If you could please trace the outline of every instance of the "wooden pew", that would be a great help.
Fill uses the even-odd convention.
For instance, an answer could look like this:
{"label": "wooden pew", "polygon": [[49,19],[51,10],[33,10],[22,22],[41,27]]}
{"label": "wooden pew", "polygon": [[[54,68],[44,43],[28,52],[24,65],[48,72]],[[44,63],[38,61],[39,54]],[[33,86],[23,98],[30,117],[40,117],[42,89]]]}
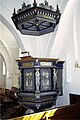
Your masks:
{"label": "wooden pew", "polygon": [[70,92],[69,96],[70,100],[70,104],[73,104],[80,103],[80,95],[78,94],[71,94]]}
{"label": "wooden pew", "polygon": [[79,120],[80,118],[80,102],[79,104],[75,104],[63,107],[59,108],[54,114],[54,116],[52,116],[50,120],[58,119],[63,120],[70,119],[77,120],[75,119]]}
{"label": "wooden pew", "polygon": [[72,120],[70,119],[75,120],[80,120],[80,103],[76,103],[78,104],[69,105],[62,107],[53,109],[46,111],[41,112],[28,115],[24,116],[11,119],[9,120],[58,120],[56,119],[61,120],[70,120],[68,119]]}
{"label": "wooden pew", "polygon": [[2,119],[6,120],[5,119],[16,117],[23,115],[26,111],[27,109],[23,107],[23,106],[18,103],[18,99],[15,95],[15,94],[17,90],[17,88],[13,87],[12,90],[11,90],[4,88],[0,88],[0,120]]}

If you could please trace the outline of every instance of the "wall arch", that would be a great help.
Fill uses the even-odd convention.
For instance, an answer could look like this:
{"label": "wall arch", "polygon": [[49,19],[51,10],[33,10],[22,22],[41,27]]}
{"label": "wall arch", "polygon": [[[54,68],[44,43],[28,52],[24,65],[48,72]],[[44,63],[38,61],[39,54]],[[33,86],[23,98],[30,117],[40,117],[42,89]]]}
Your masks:
{"label": "wall arch", "polygon": [[0,53],[3,57],[6,64],[6,88],[11,89],[12,85],[12,78],[10,78],[9,74],[10,76],[10,71],[12,71],[12,64],[10,55],[7,49],[3,43],[1,46],[0,44]]}
{"label": "wall arch", "polygon": [[[24,48],[23,46],[20,41],[21,40],[18,35],[14,29],[6,19],[1,15],[0,16],[1,19],[0,24],[1,33],[0,36],[0,52],[4,58],[6,62],[7,73],[6,78],[6,88],[11,89],[12,86],[16,86],[17,88],[18,82],[18,71],[17,73],[18,69],[17,71],[18,68],[17,63],[15,61],[19,56],[19,47],[21,47],[21,45],[23,50]],[[15,72],[17,74],[14,74],[14,70]],[[18,43],[19,42],[21,43]],[[15,80],[17,81],[14,81]]]}
{"label": "wall arch", "polygon": [[24,47],[21,40],[19,36],[11,24],[0,14],[0,17],[1,21],[8,29],[14,37],[15,38],[17,43],[19,46],[19,48],[20,46],[23,51],[24,49]]}

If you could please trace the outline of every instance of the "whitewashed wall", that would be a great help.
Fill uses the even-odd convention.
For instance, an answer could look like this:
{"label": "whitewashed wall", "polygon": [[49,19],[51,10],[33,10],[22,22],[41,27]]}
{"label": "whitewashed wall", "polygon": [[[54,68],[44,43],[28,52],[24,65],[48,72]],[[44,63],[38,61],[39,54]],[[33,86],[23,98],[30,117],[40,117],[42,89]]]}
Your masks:
{"label": "whitewashed wall", "polygon": [[[5,87],[9,89],[11,89],[12,86],[17,87],[18,85],[18,76],[17,78],[18,74],[18,67],[15,60],[18,59],[19,53],[19,46],[16,40],[17,38],[17,36],[15,40],[15,38],[8,27],[9,23],[1,16],[0,17],[1,18],[0,25],[0,51],[1,57],[2,55],[6,64],[6,76],[5,80],[3,77],[5,76],[2,77],[2,70],[0,66],[0,70],[1,72],[0,79],[0,83],[1,83],[5,84],[6,85],[2,85],[0,84],[0,86]],[[4,23],[5,20],[5,24]],[[7,26],[6,24],[7,23]]]}
{"label": "whitewashed wall", "polygon": [[64,74],[63,83],[64,93],[63,97],[59,97],[59,99],[57,101],[57,106],[64,104],[69,104],[69,93],[80,94],[80,68],[75,68],[75,61],[77,60],[80,66],[80,38],[79,40],[80,32],[80,11],[79,13],[80,9],[80,1],[78,0],[69,0],[67,4],[63,14],[60,22],[58,31],[56,36],[55,39],[50,55],[51,56],[53,57],[54,56],[62,59],[62,57],[65,61],[64,70]]}
{"label": "whitewashed wall", "polygon": [[[80,68],[75,68],[75,62],[77,59],[80,63],[80,39],[79,41],[80,35],[80,0],[50,0],[49,3],[54,6],[55,5],[58,3],[60,7],[62,15],[61,18],[59,25],[56,28],[54,32],[49,34],[37,37],[29,36],[28,35],[26,36],[22,35],[18,30],[17,31],[12,21],[11,20],[12,12],[14,8],[14,7],[18,9],[23,1],[24,0],[19,1],[13,0],[4,0],[2,1],[1,2],[1,8],[0,13],[10,24],[14,30],[13,32],[12,30],[13,35],[18,43],[22,50],[23,51],[25,50],[30,51],[31,55],[35,57],[50,57],[54,58],[55,57],[60,59],[65,60],[63,75],[63,88],[64,95],[58,98],[57,102],[57,106],[66,105],[64,104],[69,104],[69,93],[71,93],[80,94]],[[27,2],[33,2],[32,0],[28,0]],[[39,0],[38,2],[42,2],[43,1]],[[19,36],[15,36],[15,34],[19,34],[17,35]],[[15,59],[15,56],[14,58],[12,57],[11,59]],[[15,80],[14,83],[15,84],[16,84]],[[9,25],[8,27],[10,28]]]}

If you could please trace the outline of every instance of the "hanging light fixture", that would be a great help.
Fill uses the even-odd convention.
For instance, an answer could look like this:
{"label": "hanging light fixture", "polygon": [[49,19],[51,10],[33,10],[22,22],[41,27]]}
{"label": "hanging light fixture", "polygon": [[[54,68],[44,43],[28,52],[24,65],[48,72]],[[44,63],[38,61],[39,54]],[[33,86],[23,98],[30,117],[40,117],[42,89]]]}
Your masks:
{"label": "hanging light fixture", "polygon": [[12,18],[13,22],[18,30],[23,34],[26,35],[33,35],[37,36],[49,33],[54,31],[54,30],[56,26],[59,22],[61,14],[59,9],[58,4],[55,11],[52,6],[53,5],[49,5],[47,1],[47,0],[44,1],[44,3],[40,3],[38,7],[36,0],[34,0],[33,6],[31,6],[31,4],[26,5],[24,1],[21,8],[17,10],[17,14],[15,9],[14,7],[14,11],[13,14],[11,18]]}

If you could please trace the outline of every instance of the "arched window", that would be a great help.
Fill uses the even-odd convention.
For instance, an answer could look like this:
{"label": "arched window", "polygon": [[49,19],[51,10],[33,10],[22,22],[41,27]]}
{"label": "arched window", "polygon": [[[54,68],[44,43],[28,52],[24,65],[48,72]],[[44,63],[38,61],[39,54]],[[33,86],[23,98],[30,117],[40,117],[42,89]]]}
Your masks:
{"label": "arched window", "polygon": [[3,63],[2,67],[3,73],[3,75],[6,75],[6,66],[4,60]]}
{"label": "arched window", "polygon": [[6,64],[3,56],[0,54],[0,87],[6,87]]}

